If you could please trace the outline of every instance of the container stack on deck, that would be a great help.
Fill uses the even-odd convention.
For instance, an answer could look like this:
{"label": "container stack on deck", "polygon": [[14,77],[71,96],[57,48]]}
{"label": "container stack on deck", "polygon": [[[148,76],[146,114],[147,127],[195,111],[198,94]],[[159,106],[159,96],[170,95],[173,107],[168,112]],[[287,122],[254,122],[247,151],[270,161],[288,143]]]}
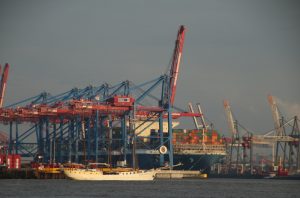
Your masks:
{"label": "container stack on deck", "polygon": [[[210,144],[215,145],[222,144],[222,138],[221,140],[220,135],[217,131],[213,130],[206,130],[203,132],[202,130],[192,129],[194,130],[182,129],[174,129],[173,132],[173,141],[172,139],[173,144],[202,144],[202,143],[206,144]],[[204,139],[203,137],[204,134]]]}

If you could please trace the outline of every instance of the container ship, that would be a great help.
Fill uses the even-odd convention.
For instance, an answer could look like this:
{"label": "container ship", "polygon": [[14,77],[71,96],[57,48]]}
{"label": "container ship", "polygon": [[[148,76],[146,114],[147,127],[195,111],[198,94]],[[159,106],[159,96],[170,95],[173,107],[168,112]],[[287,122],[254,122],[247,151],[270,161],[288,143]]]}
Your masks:
{"label": "container ship", "polygon": [[[219,133],[215,130],[205,130],[207,131],[199,130],[173,129],[173,136],[172,141],[174,153],[174,161],[175,169],[186,170],[201,170],[205,172],[209,172],[211,165],[222,160],[226,153],[226,147]],[[140,168],[144,169],[157,168],[161,166],[160,161],[160,154],[146,154],[138,153],[138,163]],[[151,133],[151,145],[159,145],[159,139],[157,131],[153,130]],[[166,161],[168,161],[168,155],[164,155]],[[155,140],[155,136],[157,137]]]}
{"label": "container ship", "polygon": [[[203,172],[208,173],[213,164],[221,161],[226,155],[226,147],[220,134],[215,130],[207,130],[199,129],[201,130],[173,129],[173,135],[172,140],[174,156],[173,154],[174,169],[181,170],[200,170]],[[154,129],[151,129],[148,135],[143,134],[138,136],[136,146],[136,159],[139,169],[148,169],[164,167],[168,167],[168,163],[169,157],[166,150],[163,156],[159,150],[161,145],[158,130]],[[123,153],[117,149],[111,148],[111,156],[109,157],[104,154],[104,160],[110,157],[110,163],[114,166],[122,166]],[[125,164],[133,165],[131,151],[127,151],[126,160]],[[168,140],[167,133],[163,133],[164,135],[163,141],[166,148],[168,148]],[[113,130],[113,143],[119,137],[117,130]],[[165,164],[160,164],[160,159],[161,155],[164,159]],[[112,143],[113,146],[118,144]]]}

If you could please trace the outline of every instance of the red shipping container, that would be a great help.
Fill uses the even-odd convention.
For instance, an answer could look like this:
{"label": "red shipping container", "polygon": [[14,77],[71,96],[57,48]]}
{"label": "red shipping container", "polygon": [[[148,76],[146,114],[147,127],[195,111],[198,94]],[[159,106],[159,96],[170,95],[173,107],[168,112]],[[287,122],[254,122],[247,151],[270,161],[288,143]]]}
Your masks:
{"label": "red shipping container", "polygon": [[0,154],[0,165],[6,164],[5,163],[6,159],[6,155],[2,154]]}
{"label": "red shipping container", "polygon": [[198,144],[199,142],[199,140],[192,139],[190,142],[190,144]]}
{"label": "red shipping container", "polygon": [[13,160],[13,155],[7,155],[6,162],[7,167],[8,169],[12,169],[14,167]]}
{"label": "red shipping container", "polygon": [[12,168],[19,169],[21,168],[21,156],[19,155],[13,155],[13,163],[14,167]]}
{"label": "red shipping container", "polygon": [[110,102],[113,102],[113,105],[118,106],[133,106],[133,104],[135,100],[134,98],[127,96],[121,96],[117,95],[115,96],[111,99],[107,100]]}
{"label": "red shipping container", "polygon": [[198,136],[194,136],[193,139],[199,141],[199,137]]}
{"label": "red shipping container", "polygon": [[212,136],[216,136],[217,138],[218,134],[216,131],[213,131],[212,134]]}
{"label": "red shipping container", "polygon": [[16,154],[11,154],[13,155],[7,155],[6,158],[6,164],[8,169],[20,169],[21,167],[21,156]]}

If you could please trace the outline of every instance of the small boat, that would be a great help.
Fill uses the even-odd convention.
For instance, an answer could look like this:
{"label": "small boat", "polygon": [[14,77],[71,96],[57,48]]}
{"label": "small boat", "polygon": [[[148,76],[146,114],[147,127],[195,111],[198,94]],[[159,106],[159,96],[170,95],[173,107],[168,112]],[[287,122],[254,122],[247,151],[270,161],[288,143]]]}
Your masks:
{"label": "small boat", "polygon": [[271,179],[276,177],[276,173],[274,172],[270,172],[265,176],[262,178],[267,179]]}
{"label": "small boat", "polygon": [[120,181],[147,181],[152,180],[154,179],[157,172],[157,171],[153,169],[151,170],[138,170],[126,169],[116,168],[104,167],[102,168],[64,168],[63,171],[65,175],[69,178],[76,180],[80,180],[101,181],[113,181],[111,180]]}

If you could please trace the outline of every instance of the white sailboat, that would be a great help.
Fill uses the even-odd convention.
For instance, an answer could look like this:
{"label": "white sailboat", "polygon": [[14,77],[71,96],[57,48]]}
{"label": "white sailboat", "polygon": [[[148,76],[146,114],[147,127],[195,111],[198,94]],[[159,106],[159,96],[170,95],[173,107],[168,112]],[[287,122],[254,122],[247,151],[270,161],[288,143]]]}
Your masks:
{"label": "white sailboat", "polygon": [[68,168],[64,169],[64,174],[69,178],[76,180],[80,180],[101,181],[113,181],[111,180],[120,181],[146,181],[153,180],[155,176],[156,172],[155,170],[150,170],[120,171],[104,171],[100,169],[89,169]]}
{"label": "white sailboat", "polygon": [[[135,156],[136,158],[135,148],[136,146],[135,135],[133,135],[132,145],[133,168],[111,168],[110,164],[102,163],[92,163],[88,165],[86,169],[80,168],[64,168],[64,174],[69,178],[76,180],[80,180],[101,181],[113,181],[111,180],[120,181],[148,181],[154,179],[157,172],[158,171],[153,169],[149,170],[140,170],[136,169],[136,161]],[[109,127],[110,132],[109,133],[109,140],[112,140],[112,127]],[[109,147],[108,152],[109,156],[111,155],[110,146],[111,142],[109,141]],[[134,131],[132,122],[129,127]],[[109,157],[109,162],[111,161]],[[111,118],[108,119],[111,120]]]}

